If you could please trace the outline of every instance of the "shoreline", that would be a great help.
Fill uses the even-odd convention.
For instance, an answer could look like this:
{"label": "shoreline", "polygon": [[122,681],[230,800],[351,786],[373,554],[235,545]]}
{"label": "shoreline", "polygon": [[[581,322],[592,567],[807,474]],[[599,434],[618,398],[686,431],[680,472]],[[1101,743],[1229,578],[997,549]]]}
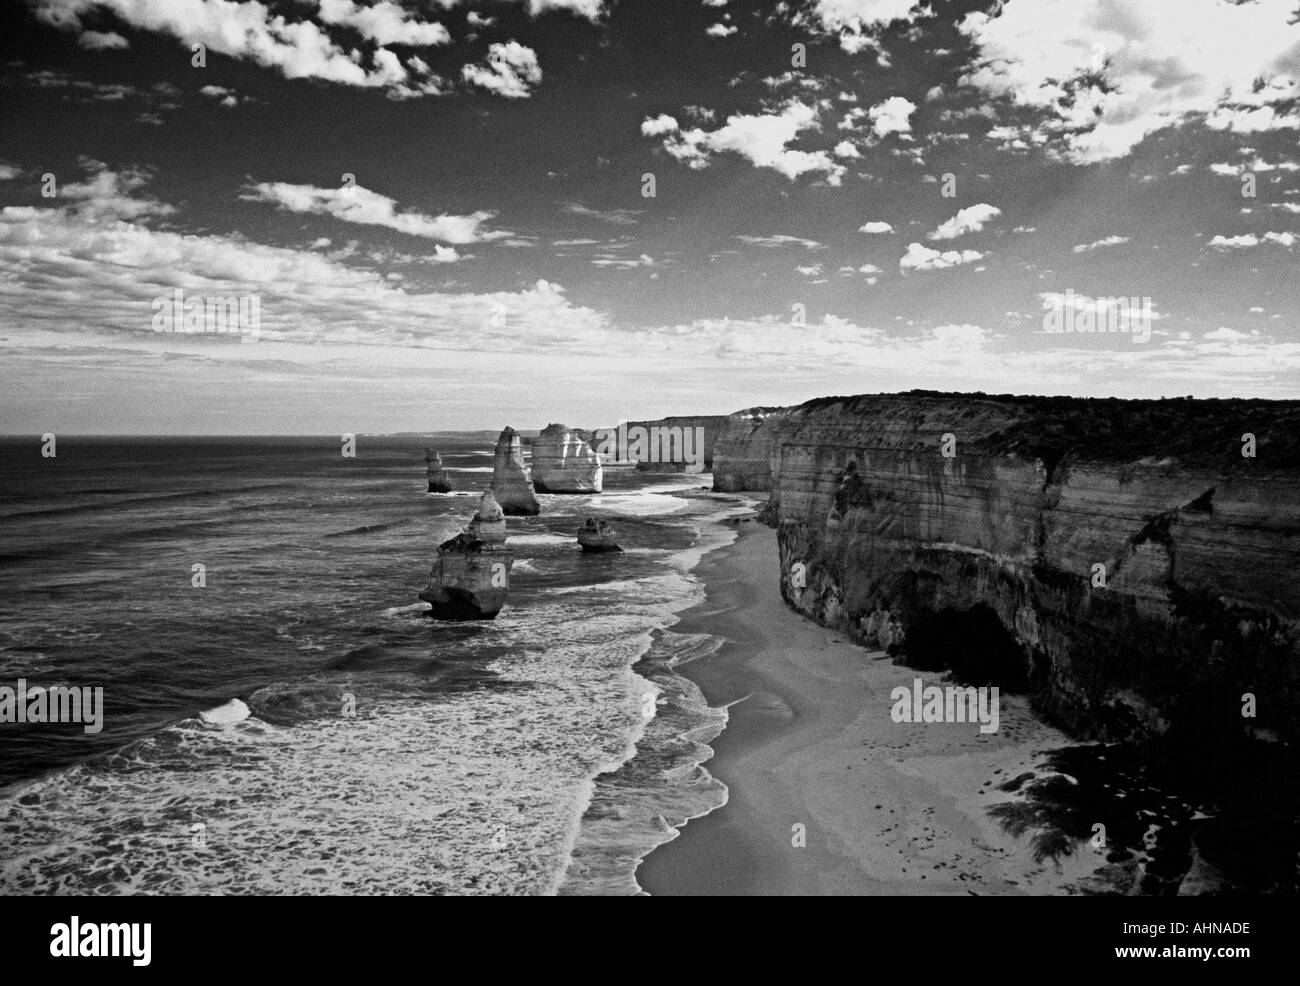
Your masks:
{"label": "shoreline", "polygon": [[729,789],[724,805],[679,827],[677,836],[643,857],[634,877],[649,895],[956,895],[1072,893],[1104,861],[1085,847],[1057,863],[1033,861],[1029,835],[1013,838],[987,812],[992,805],[1016,799],[996,786],[1037,768],[1041,753],[1074,743],[1067,735],[1036,720],[1023,696],[1003,696],[999,732],[983,736],[972,723],[894,723],[889,716],[891,689],[928,675],[899,665],[792,611],[779,595],[776,535],[751,517],[722,522],[738,532],[735,541],[705,554],[693,572],[705,586],[705,600],[683,613],[673,632],[716,635],[725,641],[713,654],[676,666],[676,673],[697,684],[710,706],[728,706],[728,724],[711,743],[715,755],[701,766]]}

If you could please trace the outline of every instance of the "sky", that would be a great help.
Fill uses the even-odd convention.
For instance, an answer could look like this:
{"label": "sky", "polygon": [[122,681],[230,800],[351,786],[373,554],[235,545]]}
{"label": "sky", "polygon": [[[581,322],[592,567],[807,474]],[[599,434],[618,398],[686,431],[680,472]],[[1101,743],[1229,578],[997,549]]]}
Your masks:
{"label": "sky", "polygon": [[7,6],[0,43],[0,433],[317,434],[540,427],[551,420],[589,427],[666,414],[721,413],[830,395],[921,389],[1130,397],[1300,397],[1300,0],[785,0],[776,4],[735,0],[28,0]]}

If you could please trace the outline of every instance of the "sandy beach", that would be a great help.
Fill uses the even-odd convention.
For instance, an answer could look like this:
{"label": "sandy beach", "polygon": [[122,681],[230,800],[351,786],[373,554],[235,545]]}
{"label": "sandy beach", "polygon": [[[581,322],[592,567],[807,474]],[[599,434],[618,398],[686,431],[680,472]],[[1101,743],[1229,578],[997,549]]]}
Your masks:
{"label": "sandy beach", "polygon": [[977,723],[895,723],[890,716],[890,690],[921,676],[928,685],[939,679],[901,666],[797,615],[779,598],[776,532],[751,520],[737,521],[738,541],[706,555],[696,570],[707,588],[705,602],[686,612],[674,631],[723,635],[729,641],[715,653],[677,669],[700,686],[711,705],[730,705],[728,726],[712,744],[717,754],[704,766],[730,788],[727,805],[684,826],[679,837],[650,853],[637,872],[638,882],[651,895],[785,895],[844,894],[876,895],[1068,893],[1103,860],[1085,844],[1059,865],[1034,863],[1028,837],[1012,838],[987,814],[990,806],[1013,798],[997,786],[1034,768],[1038,753],[1071,743],[1067,736],[1035,720],[1021,696],[1001,696],[1000,729],[981,735]]}

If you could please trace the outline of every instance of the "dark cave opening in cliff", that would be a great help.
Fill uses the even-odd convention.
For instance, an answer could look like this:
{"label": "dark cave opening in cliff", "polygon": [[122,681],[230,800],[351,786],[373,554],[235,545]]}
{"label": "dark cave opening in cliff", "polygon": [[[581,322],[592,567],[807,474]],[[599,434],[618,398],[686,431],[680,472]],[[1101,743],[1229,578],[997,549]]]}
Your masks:
{"label": "dark cave opening in cliff", "polygon": [[1021,648],[993,610],[978,603],[966,611],[949,608],[917,619],[908,627],[906,639],[906,664],[920,670],[935,671],[950,670],[955,678],[966,684],[998,686],[1002,691],[1021,692],[1027,690],[1027,663]]}

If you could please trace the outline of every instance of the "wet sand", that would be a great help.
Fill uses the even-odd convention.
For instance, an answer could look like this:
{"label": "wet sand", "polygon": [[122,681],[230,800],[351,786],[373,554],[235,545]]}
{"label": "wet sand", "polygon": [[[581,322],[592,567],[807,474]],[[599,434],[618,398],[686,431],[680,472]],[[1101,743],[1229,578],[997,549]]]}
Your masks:
{"label": "wet sand", "polygon": [[737,523],[738,541],[706,555],[695,571],[707,587],[705,602],[686,612],[674,632],[718,634],[728,641],[718,652],[676,669],[699,685],[712,706],[730,704],[728,726],[712,744],[716,753],[705,767],[730,788],[726,806],[684,825],[679,836],[648,855],[637,872],[638,883],[651,895],[781,895],[854,894],[873,895],[1065,893],[1102,862],[1086,845],[1059,865],[1034,863],[1027,835],[1013,839],[987,814],[989,806],[1013,798],[996,786],[1033,769],[1039,752],[1071,743],[1068,737],[1034,719],[1024,698],[1002,695],[999,731],[981,735],[977,723],[893,723],[890,690],[922,676],[926,685],[940,683],[936,675],[910,670],[796,614],[779,596],[776,532],[751,520]]}

